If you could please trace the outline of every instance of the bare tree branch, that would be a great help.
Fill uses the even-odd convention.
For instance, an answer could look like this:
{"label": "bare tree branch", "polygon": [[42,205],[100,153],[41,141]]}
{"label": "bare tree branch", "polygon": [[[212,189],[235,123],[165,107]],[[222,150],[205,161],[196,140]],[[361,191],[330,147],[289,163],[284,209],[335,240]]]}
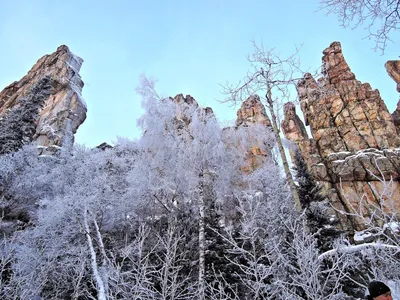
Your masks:
{"label": "bare tree branch", "polygon": [[400,17],[399,12],[400,0],[388,0],[384,1],[380,0],[356,0],[352,1],[346,0],[320,0],[321,8],[328,11],[328,14],[333,13],[337,16],[342,27],[350,27],[353,29],[365,24],[364,29],[368,31],[367,38],[372,38],[375,42],[374,50],[380,50],[383,54],[387,46],[389,41],[393,41],[390,38],[399,28]]}

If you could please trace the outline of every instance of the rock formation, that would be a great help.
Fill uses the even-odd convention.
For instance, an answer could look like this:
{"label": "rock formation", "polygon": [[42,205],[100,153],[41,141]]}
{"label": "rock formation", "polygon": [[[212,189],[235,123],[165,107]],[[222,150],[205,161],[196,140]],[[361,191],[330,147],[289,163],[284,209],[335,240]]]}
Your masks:
{"label": "rock formation", "polygon": [[[266,128],[272,128],[270,119],[266,113],[265,107],[262,103],[258,95],[252,95],[245,100],[237,112],[237,119],[235,123],[235,130],[260,130],[265,131]],[[263,164],[268,157],[271,157],[271,150],[274,144],[270,142],[274,138],[267,133],[266,140],[257,140],[251,141],[252,147],[246,152],[246,164],[243,168],[243,171],[250,172],[256,169]],[[251,131],[250,136],[251,138]]]}
{"label": "rock formation", "polygon": [[[186,95],[186,97],[183,96],[183,94],[179,94],[174,97],[169,99],[178,105],[177,117],[178,119],[184,121],[187,126],[191,121],[187,116],[191,114],[186,113],[193,109],[197,109],[199,106],[196,100],[190,95]],[[205,115],[215,118],[214,112],[213,112],[212,108],[208,107],[204,108],[200,108],[204,111]]]}
{"label": "rock formation", "polygon": [[[300,103],[305,119],[306,125],[310,126],[312,138],[309,138],[303,124],[297,115],[293,104],[285,104],[285,119],[281,125],[286,138],[296,143],[299,147],[308,164],[310,170],[320,184],[324,186],[327,195],[335,207],[343,210],[352,211],[352,206],[357,208],[361,200],[366,200],[364,213],[368,214],[368,209],[376,205],[380,205],[380,197],[393,199],[396,211],[400,212],[400,186],[399,182],[400,156],[400,137],[390,114],[381,98],[378,90],[373,90],[369,84],[358,81],[350,69],[343,56],[342,49],[339,42],[334,42],[328,48],[324,50],[322,60],[323,64],[322,73],[323,77],[316,81],[310,74],[306,74],[297,87]],[[358,219],[351,218],[347,220],[342,219],[342,225],[347,228],[358,229],[363,228]]]}
{"label": "rock formation", "polygon": [[73,139],[73,135],[86,118],[86,113],[87,109],[81,95],[82,88],[84,84],[80,77],[79,72],[83,60],[72,53],[67,46],[62,45],[53,54],[47,55],[39,59],[26,76],[20,80],[12,83],[0,92],[0,118],[6,114],[12,108],[19,105],[19,100],[24,97],[34,84],[41,78],[48,75],[52,78],[52,90],[49,97],[40,111],[36,129],[33,139],[40,146],[50,151],[51,147],[61,146],[65,138]]}
{"label": "rock formation", "polygon": [[[388,73],[397,84],[397,91],[400,92],[400,60],[395,60],[397,61],[390,61],[386,62],[385,67]],[[392,114],[392,116],[394,123],[397,127],[399,134],[400,132],[400,99],[397,104],[397,108],[396,109]]]}
{"label": "rock formation", "polygon": [[271,122],[266,112],[265,108],[260,99],[258,95],[254,95],[247,98],[242,104],[240,108],[237,112],[236,127],[243,126],[247,126],[251,124],[258,124],[266,126],[271,128]]}

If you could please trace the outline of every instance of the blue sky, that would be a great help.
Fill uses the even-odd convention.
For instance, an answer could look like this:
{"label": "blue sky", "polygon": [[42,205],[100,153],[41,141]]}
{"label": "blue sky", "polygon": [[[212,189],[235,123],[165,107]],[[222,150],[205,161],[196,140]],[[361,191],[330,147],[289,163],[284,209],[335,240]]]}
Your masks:
{"label": "blue sky", "polygon": [[77,55],[85,59],[80,73],[85,83],[83,95],[88,106],[87,120],[78,130],[76,141],[93,147],[103,142],[113,143],[117,136],[133,138],[140,135],[135,123],[141,112],[140,97],[134,92],[142,72],[158,80],[157,89],[162,95],[173,96],[179,93],[190,94],[203,106],[211,106],[221,121],[234,119],[237,110],[216,101],[224,99],[219,84],[227,81],[236,82],[242,78],[248,68],[246,57],[252,50],[251,39],[261,42],[268,48],[274,48],[283,55],[291,53],[296,46],[303,44],[300,55],[303,68],[317,69],[321,64],[322,51],[333,41],[341,41],[346,60],[359,80],[371,83],[373,88],[378,88],[390,112],[394,110],[399,97],[395,84],[385,71],[384,64],[388,59],[398,59],[398,34],[392,37],[395,43],[389,45],[384,56],[372,50],[374,42],[364,38],[367,33],[360,28],[354,30],[341,28],[335,16],[326,16],[325,12],[319,10],[318,0],[297,1],[243,0],[202,0],[94,1],[0,0],[0,89],[24,76],[41,56],[54,52],[59,45],[66,44]]}

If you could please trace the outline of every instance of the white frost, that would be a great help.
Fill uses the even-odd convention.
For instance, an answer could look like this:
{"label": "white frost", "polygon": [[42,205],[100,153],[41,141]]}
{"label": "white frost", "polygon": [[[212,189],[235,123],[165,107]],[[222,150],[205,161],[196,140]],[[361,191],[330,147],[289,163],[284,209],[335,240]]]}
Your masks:
{"label": "white frost", "polygon": [[356,231],[354,235],[354,241],[358,242],[362,242],[363,241],[367,238],[372,236],[373,235],[369,232],[361,231]]}
{"label": "white frost", "polygon": [[395,233],[400,232],[400,224],[397,222],[389,222],[391,223],[384,224],[383,229],[385,229],[390,228],[391,232]]}
{"label": "white frost", "polygon": [[373,243],[366,243],[358,245],[353,245],[345,247],[342,247],[338,249],[336,248],[325,252],[320,255],[319,255],[318,259],[321,260],[329,256],[333,256],[337,253],[351,253],[359,251],[368,248],[377,248],[377,249],[381,248],[397,250],[397,251],[400,250],[400,247],[392,245],[384,244],[379,242],[375,242]]}

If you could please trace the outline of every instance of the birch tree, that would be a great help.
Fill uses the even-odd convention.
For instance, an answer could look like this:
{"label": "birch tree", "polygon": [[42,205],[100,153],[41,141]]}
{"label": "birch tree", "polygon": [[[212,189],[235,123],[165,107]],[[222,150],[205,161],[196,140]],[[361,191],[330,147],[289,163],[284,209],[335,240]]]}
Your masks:
{"label": "birch tree", "polygon": [[260,93],[265,93],[265,96],[261,97],[271,116],[273,130],[284,169],[287,182],[288,182],[297,211],[301,212],[301,204],[291,172],[282,142],[279,118],[281,108],[284,102],[290,100],[291,94],[291,86],[294,86],[301,76],[297,55],[298,51],[284,59],[279,56],[274,49],[265,49],[263,45],[258,45],[253,41],[254,52],[247,57],[250,64],[250,69],[242,81],[235,85],[227,84],[223,86],[223,91],[227,96],[226,101],[235,104],[240,103],[245,100],[248,96]]}
{"label": "birch tree", "polygon": [[[30,198],[36,208],[36,213],[32,211],[30,226],[23,231],[15,233],[14,256],[12,267],[13,276],[10,284],[19,298],[27,299],[35,295],[41,295],[46,298],[68,298],[72,296],[76,299],[82,296],[100,299],[108,299],[109,290],[108,283],[110,271],[110,261],[104,241],[104,233],[115,231],[114,222],[118,224],[120,219],[125,219],[126,213],[118,214],[124,209],[114,209],[118,207],[126,208],[117,196],[121,196],[114,188],[119,177],[107,172],[108,161],[104,159],[103,153],[83,150],[75,151],[73,156],[47,157],[38,157],[36,152],[28,168],[19,171],[18,182],[10,182],[10,188],[14,189],[12,197],[18,198],[20,194]],[[124,181],[119,181],[121,187],[125,186]],[[93,288],[98,292],[93,295]],[[19,157],[17,152],[14,156]]]}

